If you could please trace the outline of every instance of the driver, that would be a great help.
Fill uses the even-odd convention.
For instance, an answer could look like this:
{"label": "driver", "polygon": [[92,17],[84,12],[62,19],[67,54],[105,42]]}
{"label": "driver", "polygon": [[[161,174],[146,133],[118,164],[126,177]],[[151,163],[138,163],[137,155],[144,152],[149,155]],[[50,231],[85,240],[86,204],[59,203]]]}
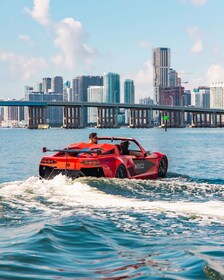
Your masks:
{"label": "driver", "polygon": [[90,133],[89,136],[89,143],[92,144],[98,144],[98,140],[97,133]]}

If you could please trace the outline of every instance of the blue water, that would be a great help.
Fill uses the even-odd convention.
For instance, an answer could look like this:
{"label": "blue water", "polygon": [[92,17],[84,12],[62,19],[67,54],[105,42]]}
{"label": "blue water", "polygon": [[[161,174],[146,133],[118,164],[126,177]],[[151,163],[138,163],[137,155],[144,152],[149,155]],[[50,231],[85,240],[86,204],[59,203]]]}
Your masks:
{"label": "blue water", "polygon": [[60,175],[50,181],[38,180],[38,168],[43,146],[50,148],[62,148],[74,142],[87,141],[91,129],[73,130],[50,129],[46,130],[0,129],[0,149],[1,153],[0,168],[0,279],[174,279],[224,279],[224,143],[224,129],[170,129],[166,132],[161,129],[113,129],[97,130],[99,136],[107,135],[135,137],[147,150],[164,152],[169,158],[169,169],[168,178],[161,180],[131,180],[83,178],[72,181]]}

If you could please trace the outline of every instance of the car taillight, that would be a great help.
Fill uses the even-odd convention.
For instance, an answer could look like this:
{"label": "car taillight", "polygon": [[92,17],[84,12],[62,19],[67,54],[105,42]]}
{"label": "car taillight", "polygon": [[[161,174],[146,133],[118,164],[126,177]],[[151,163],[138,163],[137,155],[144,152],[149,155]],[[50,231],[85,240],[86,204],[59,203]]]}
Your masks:
{"label": "car taillight", "polygon": [[86,166],[100,166],[100,162],[97,160],[84,160],[80,162],[82,163],[81,164],[85,165]]}
{"label": "car taillight", "polygon": [[56,160],[46,159],[42,159],[41,162],[43,164],[55,164],[58,162]]}

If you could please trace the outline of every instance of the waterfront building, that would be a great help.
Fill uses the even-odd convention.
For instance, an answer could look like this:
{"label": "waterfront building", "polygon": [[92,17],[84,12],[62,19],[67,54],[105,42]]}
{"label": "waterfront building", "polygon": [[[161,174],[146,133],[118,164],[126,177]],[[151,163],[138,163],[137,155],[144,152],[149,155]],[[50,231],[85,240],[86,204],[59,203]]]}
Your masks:
{"label": "waterfront building", "polygon": [[135,90],[134,81],[130,79],[126,79],[124,82],[124,103],[127,104],[134,104],[135,102]]}
{"label": "waterfront building", "polygon": [[178,79],[178,74],[175,69],[170,68],[169,71],[169,79],[170,87],[174,87],[178,86],[179,82]]}
{"label": "waterfront building", "polygon": [[[72,80],[72,97],[73,101],[82,102],[87,102],[87,91],[88,87],[93,86],[103,86],[103,77],[101,76],[78,76],[73,79]],[[84,127],[87,123],[87,108],[84,108],[83,111],[83,121]]]}
{"label": "waterfront building", "polygon": [[[63,111],[62,107],[56,107],[50,106],[46,108],[45,113],[45,124],[49,124],[51,126],[55,127],[59,127],[63,125]],[[31,92],[33,93],[29,93],[25,94],[25,101],[40,101],[46,102],[63,101],[63,94],[56,94],[58,93],[53,94],[47,93],[43,94],[43,92]],[[28,121],[28,111],[26,107],[25,116],[25,120]]]}
{"label": "waterfront building", "polygon": [[[103,101],[103,86],[91,86],[87,88],[88,98],[87,102],[95,102],[102,103]],[[97,122],[97,108],[90,107],[87,111],[88,116],[87,120],[88,124],[96,124]]]}
{"label": "waterfront building", "polygon": [[183,106],[188,106],[192,105],[191,102],[191,91],[189,90],[184,90],[183,101]]}
{"label": "waterfront building", "polygon": [[87,101],[87,90],[89,86],[103,86],[103,77],[101,76],[79,76],[72,79],[72,93],[74,101],[82,102],[83,101]]}
{"label": "waterfront building", "polygon": [[42,91],[45,93],[47,93],[51,91],[52,79],[48,77],[44,78],[42,80]]}
{"label": "waterfront building", "polygon": [[[135,90],[134,81],[130,79],[126,79],[124,82],[124,103],[127,104],[134,104],[135,102]],[[128,124],[129,123],[130,115],[130,110],[126,109],[124,112],[123,116],[124,116],[122,120],[122,118],[118,119],[118,124],[119,122]]]}
{"label": "waterfront building", "polygon": [[153,57],[152,62],[153,60],[153,78],[154,94],[154,98],[155,104],[160,104],[159,101],[159,93],[160,87],[169,87],[170,85],[169,70],[170,72],[170,48],[154,48],[152,52]]}
{"label": "waterfront building", "polygon": [[78,101],[79,91],[79,79],[77,78],[73,78],[72,81],[71,85],[72,89],[72,100],[70,101],[76,102]]}
{"label": "waterfront building", "polygon": [[33,91],[38,92],[42,92],[42,83],[40,82],[36,82],[38,83],[34,83],[33,87]]}
{"label": "waterfront building", "polygon": [[195,99],[195,106],[197,107],[206,108],[210,108],[210,88],[208,87],[200,86],[202,87],[197,87],[199,88],[192,90],[194,91]]}
{"label": "waterfront building", "polygon": [[18,106],[8,106],[10,107],[5,106],[4,109],[4,120],[9,122],[12,121],[18,122],[19,118],[18,117],[19,115],[18,110]]}
{"label": "waterfront building", "polygon": [[210,86],[210,108],[216,108],[223,109],[224,107],[224,82],[220,82],[216,83],[212,83]]}
{"label": "waterfront building", "polygon": [[63,94],[63,78],[60,76],[55,76],[52,79],[51,90],[54,94],[55,93]]}
{"label": "waterfront building", "polygon": [[160,88],[159,95],[159,103],[160,105],[175,106],[182,106],[183,104],[184,87],[179,86],[177,87],[166,87]]}
{"label": "waterfront building", "polygon": [[24,95],[28,93],[32,93],[34,89],[34,87],[26,85],[24,87]]}
{"label": "waterfront building", "polygon": [[22,120],[24,120],[24,107],[14,106],[5,106],[2,112],[2,126],[7,127],[19,127],[19,122]]}
{"label": "waterfront building", "polygon": [[152,101],[154,100],[149,97],[144,97],[146,98],[142,98],[139,100],[139,104],[149,105],[153,105],[154,102]]}
{"label": "waterfront building", "polygon": [[[182,106],[188,107],[186,106],[191,106],[191,91],[189,90],[184,90],[184,95],[182,97]],[[190,124],[192,123],[192,118],[190,112],[185,112],[184,115],[184,122],[189,125]]]}
{"label": "waterfront building", "polygon": [[103,99],[104,97],[104,102],[113,103],[120,103],[120,75],[116,73],[107,72],[109,73],[104,73],[103,82],[104,90],[104,94]]}
{"label": "waterfront building", "polygon": [[63,100],[66,101],[72,102],[73,101],[72,98],[72,92],[71,85],[70,81],[66,80],[63,84]]}

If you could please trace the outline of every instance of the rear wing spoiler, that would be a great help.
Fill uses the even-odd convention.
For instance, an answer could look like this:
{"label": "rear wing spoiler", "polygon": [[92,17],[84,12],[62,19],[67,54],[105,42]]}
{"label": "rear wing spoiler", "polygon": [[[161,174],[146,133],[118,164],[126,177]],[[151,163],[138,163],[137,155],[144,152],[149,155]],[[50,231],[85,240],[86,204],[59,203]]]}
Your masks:
{"label": "rear wing spoiler", "polygon": [[83,153],[88,154],[92,154],[96,153],[98,155],[102,154],[102,151],[100,149],[86,150],[76,150],[68,148],[66,149],[60,150],[62,149],[48,149],[45,147],[43,147],[42,151],[44,152],[42,153],[51,152],[56,152],[67,153],[65,154],[69,153],[78,154]]}

